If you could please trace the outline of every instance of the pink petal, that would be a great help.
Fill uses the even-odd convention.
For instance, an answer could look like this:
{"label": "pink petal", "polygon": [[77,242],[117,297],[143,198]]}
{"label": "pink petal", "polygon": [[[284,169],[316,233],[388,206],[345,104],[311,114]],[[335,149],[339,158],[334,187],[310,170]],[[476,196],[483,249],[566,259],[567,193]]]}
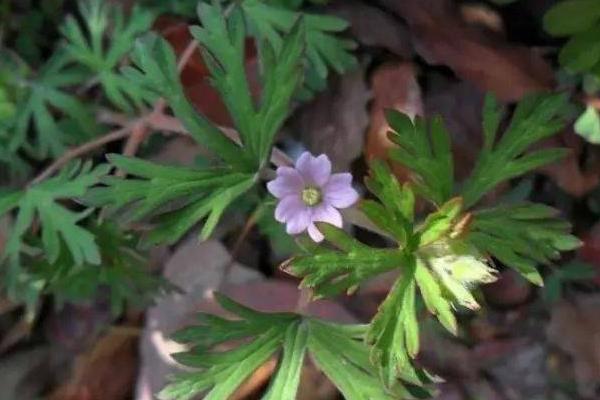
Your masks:
{"label": "pink petal", "polygon": [[332,175],[323,190],[325,200],[336,208],[347,208],[354,204],[359,198],[358,192],[351,186],[352,176],[350,173],[338,173]]}
{"label": "pink petal", "polygon": [[311,209],[305,208],[297,212],[290,218],[287,221],[286,228],[286,232],[291,235],[298,234],[306,230],[311,223]]}
{"label": "pink petal", "polygon": [[315,225],[316,224],[310,224],[308,227],[308,233],[310,237],[313,241],[318,243],[324,240],[324,236],[318,229]]}
{"label": "pink petal", "polygon": [[267,183],[267,190],[277,198],[282,198],[288,195],[296,194],[300,194],[300,193],[304,187],[304,182],[299,172],[293,168],[289,167],[279,167],[277,170],[277,178]]}
{"label": "pink petal", "polygon": [[331,205],[324,203],[312,209],[312,222],[325,222],[335,226],[341,228],[343,223],[341,214],[336,208]]}
{"label": "pink petal", "polygon": [[294,194],[285,197],[279,202],[275,210],[275,219],[280,222],[284,223],[291,219],[294,215],[303,211],[306,209],[306,205],[302,201],[298,194]]}
{"label": "pink petal", "polygon": [[295,166],[298,171],[304,180],[306,184],[315,185],[322,188],[327,182],[331,175],[331,163],[328,157],[324,153],[317,157],[313,157],[309,152],[304,152],[298,159]]}

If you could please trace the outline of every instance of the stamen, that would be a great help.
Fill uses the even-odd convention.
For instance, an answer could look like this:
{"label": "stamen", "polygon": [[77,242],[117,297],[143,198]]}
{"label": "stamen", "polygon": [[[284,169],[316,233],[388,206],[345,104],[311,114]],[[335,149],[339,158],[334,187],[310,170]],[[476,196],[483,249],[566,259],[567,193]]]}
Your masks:
{"label": "stamen", "polygon": [[315,187],[308,187],[304,189],[303,189],[301,194],[302,200],[305,204],[312,207],[317,205],[321,202],[322,198],[322,194],[320,189]]}

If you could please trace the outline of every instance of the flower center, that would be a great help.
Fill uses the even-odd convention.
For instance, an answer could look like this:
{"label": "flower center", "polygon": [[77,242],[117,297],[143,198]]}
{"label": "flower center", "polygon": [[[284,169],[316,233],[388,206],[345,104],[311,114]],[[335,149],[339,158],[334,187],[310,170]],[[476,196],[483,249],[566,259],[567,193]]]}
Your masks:
{"label": "flower center", "polygon": [[322,198],[322,194],[320,189],[318,188],[312,187],[308,187],[304,189],[303,189],[301,194],[302,200],[305,204],[312,207],[317,205],[321,202]]}

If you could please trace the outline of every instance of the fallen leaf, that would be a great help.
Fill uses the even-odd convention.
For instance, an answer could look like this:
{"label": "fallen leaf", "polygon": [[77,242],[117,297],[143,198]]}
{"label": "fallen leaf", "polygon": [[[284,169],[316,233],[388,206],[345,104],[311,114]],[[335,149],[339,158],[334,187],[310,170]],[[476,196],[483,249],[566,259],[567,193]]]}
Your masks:
{"label": "fallen leaf", "polygon": [[369,47],[382,48],[404,59],[408,59],[412,58],[414,52],[410,38],[410,35],[406,26],[389,14],[378,8],[361,1],[355,0],[337,0],[331,2],[325,9],[325,11],[343,19],[349,23],[350,36],[361,44]]}
{"label": "fallen leaf", "polygon": [[553,307],[550,323],[547,329],[548,341],[571,357],[573,364],[573,369],[579,395],[586,398],[597,398],[596,388],[600,385],[600,344],[600,321],[598,317],[598,311],[600,307],[600,295],[581,295],[576,297],[571,301],[564,300]]}
{"label": "fallen leaf", "polygon": [[293,132],[298,132],[302,143],[315,154],[326,153],[332,161],[334,170],[339,171],[349,170],[352,162],[359,157],[363,148],[365,135],[369,121],[367,109],[367,104],[371,97],[370,91],[365,81],[365,68],[358,68],[353,71],[342,76],[334,78],[327,90],[319,94],[312,101],[296,110],[289,124],[289,129]]}
{"label": "fallen leaf", "polygon": [[504,307],[514,307],[522,304],[529,300],[533,292],[531,284],[527,281],[518,273],[511,269],[508,269],[501,272],[495,282],[483,286],[482,289],[488,303],[495,306]]}
{"label": "fallen leaf", "polygon": [[[388,159],[388,151],[394,144],[388,139],[387,134],[390,128],[385,118],[385,109],[394,109],[413,117],[417,115],[423,115],[423,105],[420,87],[416,77],[416,67],[411,62],[400,62],[381,66],[373,72],[371,79],[371,85],[373,93],[373,101],[370,112],[370,121],[365,150],[367,160]],[[411,173],[394,162],[393,171],[401,181],[407,181]]]}
{"label": "fallen leaf", "polygon": [[586,167],[582,165],[581,159],[583,154],[587,152],[584,146],[583,140],[569,129],[558,135],[551,137],[540,144],[539,148],[550,147],[561,147],[568,148],[567,156],[560,161],[541,168],[540,172],[546,175],[554,181],[558,187],[576,198],[581,198],[597,187],[600,182],[600,163],[596,160]]}
{"label": "fallen leaf", "polygon": [[483,135],[482,126],[482,113],[484,98],[484,93],[469,82],[459,82],[438,76],[430,76],[432,89],[424,94],[425,114],[430,117],[438,115],[442,117],[445,126],[451,135],[451,139],[454,160],[455,174],[458,180],[463,180],[470,174],[474,166],[481,148]]}
{"label": "fallen leaf", "polygon": [[136,376],[138,359],[137,353],[138,335],[130,332],[116,329],[109,331],[106,335],[99,339],[91,349],[77,357],[72,369],[72,376],[66,383],[58,387],[47,399],[52,400],[125,400],[131,398]]}
{"label": "fallen leaf", "polygon": [[9,355],[3,357],[0,361],[0,386],[2,390],[1,398],[8,400],[37,400],[41,398],[43,392],[55,377],[56,369],[59,366],[52,363],[51,349],[48,347],[36,347],[29,349],[22,349]]}
{"label": "fallen leaf", "polygon": [[405,20],[413,35],[417,52],[431,65],[445,65],[452,69],[461,79],[472,82],[483,91],[491,91],[502,100],[511,101],[518,100],[528,93],[550,90],[554,85],[554,73],[549,64],[529,48],[510,44],[496,35],[490,35],[483,31],[467,24],[459,12],[454,2],[450,0],[380,0],[379,3]]}

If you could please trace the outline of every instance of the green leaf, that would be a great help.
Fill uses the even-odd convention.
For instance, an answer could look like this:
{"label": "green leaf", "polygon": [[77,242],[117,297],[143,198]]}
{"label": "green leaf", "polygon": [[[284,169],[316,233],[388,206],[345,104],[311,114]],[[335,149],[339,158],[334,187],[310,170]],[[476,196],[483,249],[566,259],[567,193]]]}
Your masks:
{"label": "green leaf", "polygon": [[295,400],[300,380],[300,376],[304,362],[304,358],[307,348],[307,344],[309,332],[307,325],[301,324],[298,326],[293,325],[288,328],[284,341],[283,356],[281,362],[269,389],[262,400]]}
{"label": "green leaf", "polygon": [[582,137],[590,143],[595,144],[600,144],[600,115],[596,109],[592,106],[588,106],[583,114],[582,113],[575,123],[574,128],[576,133]]}
{"label": "green leaf", "polygon": [[572,250],[580,246],[580,241],[569,233],[571,225],[556,218],[556,210],[546,206],[526,203],[481,210],[475,213],[471,226],[471,231],[468,235],[468,240],[481,250],[493,256],[506,265],[514,269],[533,283],[541,286],[543,282],[536,266],[542,264],[548,264],[560,257],[560,252]]}
{"label": "green leaf", "polygon": [[432,314],[436,315],[439,321],[447,330],[455,335],[457,334],[457,322],[452,310],[452,306],[451,302],[443,296],[442,286],[437,281],[425,265],[421,259],[417,259],[415,274],[415,278],[427,308]]}
{"label": "green leaf", "polygon": [[309,61],[306,84],[307,97],[312,92],[324,87],[331,68],[341,74],[355,67],[357,63],[351,52],[356,46],[355,42],[337,37],[333,34],[345,30],[348,25],[344,20],[330,16],[305,13],[300,13],[259,0],[247,0],[241,3],[242,9],[254,36],[258,39],[261,46],[267,43],[277,51],[283,46],[285,35],[292,31],[294,26],[299,19],[303,20],[306,26],[306,53]]}
{"label": "green leaf", "polygon": [[380,249],[372,248],[357,241],[349,236],[343,230],[321,222],[318,227],[328,241],[340,249],[342,251],[320,249],[313,254],[300,255],[283,264],[282,268],[294,276],[303,277],[301,286],[312,288],[316,297],[329,296],[345,291],[353,290],[361,283],[369,278],[401,266],[406,263],[405,255],[402,251],[394,249]]}
{"label": "green leaf", "polygon": [[561,65],[571,72],[584,72],[592,70],[600,61],[600,45],[597,39],[600,34],[600,22],[597,26],[573,36],[561,50],[559,54],[559,61]]}
{"label": "green leaf", "polygon": [[249,172],[255,170],[252,163],[242,149],[224,135],[222,131],[196,111],[194,107],[186,97],[180,82],[175,55],[169,43],[155,34],[149,34],[136,41],[132,57],[133,61],[138,69],[129,68],[124,71],[131,79],[143,82],[144,87],[155,91],[157,95],[165,98],[176,116],[199,144],[205,146],[229,165],[240,171]]}
{"label": "green leaf", "polygon": [[288,114],[291,100],[300,82],[302,75],[301,65],[303,55],[305,30],[302,22],[296,23],[287,35],[282,40],[281,45],[276,48],[267,43],[261,48],[260,57],[264,85],[259,105],[254,104],[245,69],[245,25],[241,8],[234,7],[227,19],[219,3],[210,4],[199,4],[198,11],[202,26],[192,27],[191,32],[202,45],[204,60],[210,71],[212,83],[218,90],[234,121],[245,148],[251,158],[259,169],[267,162],[274,137]]}
{"label": "green leaf", "polygon": [[371,162],[370,175],[365,181],[367,187],[379,200],[381,204],[368,200],[362,202],[360,206],[361,210],[381,229],[389,234],[402,244],[406,244],[413,235],[412,223],[414,219],[415,197],[411,187],[407,184],[401,186],[386,164],[379,161]]}
{"label": "green leaf", "polygon": [[154,13],[135,5],[126,19],[121,7],[98,0],[84,0],[79,3],[79,9],[84,25],[79,24],[73,16],[68,17],[61,31],[67,42],[65,48],[71,58],[89,69],[92,74],[92,78],[98,81],[109,100],[116,106],[125,111],[131,112],[142,107],[154,99],[151,91],[145,89],[138,81],[129,79],[117,72],[119,66],[130,51],[136,38],[150,29],[154,19]]}
{"label": "green leaf", "polygon": [[55,304],[60,307],[66,302],[75,303],[90,302],[101,292],[109,291],[111,312],[115,317],[122,314],[126,304],[142,309],[152,303],[157,295],[162,292],[173,291],[174,287],[158,277],[152,275],[146,266],[146,259],[135,249],[136,239],[133,235],[122,232],[117,225],[106,222],[101,224],[92,224],[87,228],[94,236],[100,252],[101,261],[100,265],[85,264],[81,265],[75,265],[69,252],[62,248],[59,257],[55,262],[51,263],[46,259],[35,260],[30,263],[31,267],[28,271],[32,278],[44,283],[44,293],[53,294]]}
{"label": "green leaf", "polygon": [[[363,341],[366,328],[362,325],[340,325],[290,313],[262,313],[243,306],[217,293],[216,300],[222,307],[234,315],[236,319],[228,319],[206,314],[200,315],[200,325],[187,327],[175,335],[177,341],[188,344],[191,350],[173,355],[175,359],[193,370],[179,375],[158,395],[162,399],[191,399],[201,394],[210,399],[226,400],[253,372],[281,349],[278,368],[263,399],[295,400],[306,353],[349,400],[373,399],[390,400],[398,398],[415,399],[415,393],[423,398],[425,392],[404,385],[399,381],[393,382],[390,388],[384,389],[379,382],[375,368],[369,363],[369,349]],[[225,346],[230,350],[220,350],[223,344],[233,342]]]}
{"label": "green leaf", "polygon": [[429,394],[426,390],[420,391],[408,385],[404,385],[399,381],[394,381],[389,388],[384,388],[379,380],[376,368],[371,365],[369,358],[369,349],[362,341],[356,340],[361,338],[348,333],[345,326],[336,325],[315,320],[310,320],[310,334],[308,341],[308,346],[312,358],[317,366],[337,387],[341,391],[345,398],[350,400],[373,399],[404,399],[427,398]]}
{"label": "green leaf", "polygon": [[498,132],[499,110],[492,100],[488,100],[484,109],[484,130],[485,136],[484,145],[472,174],[464,184],[461,192],[464,202],[464,206],[467,210],[476,203],[488,192],[496,187],[499,183],[522,175],[535,169],[553,162],[563,157],[566,151],[559,149],[546,149],[527,154],[525,153],[533,144],[558,132],[565,125],[567,98],[563,95],[533,95],[520,102],[515,111],[511,123],[500,139],[497,140]]}
{"label": "green leaf", "polygon": [[449,233],[454,226],[462,210],[463,203],[461,198],[455,198],[448,201],[444,204],[436,211],[430,214],[419,228],[420,238],[419,242],[420,246],[426,246],[438,240]]}
{"label": "green leaf", "polygon": [[60,252],[60,239],[64,241],[76,265],[81,265],[85,262],[97,265],[100,261],[99,251],[92,233],[78,225],[79,221],[83,219],[94,210],[90,209],[79,212],[70,211],[58,202],[64,199],[71,199],[84,196],[88,189],[99,182],[100,178],[108,172],[108,167],[104,164],[93,169],[90,163],[82,164],[76,163],[66,168],[59,175],[27,189],[18,195],[14,193],[2,197],[1,203],[3,214],[16,207],[18,211],[11,234],[8,238],[4,254],[17,259],[23,246],[22,241],[25,234],[29,229],[36,217],[40,219],[43,246],[47,257],[50,262],[56,262]]}
{"label": "green leaf", "polygon": [[148,242],[152,244],[162,242],[175,243],[194,225],[206,218],[201,234],[202,239],[209,237],[223,213],[230,204],[254,185],[256,176],[237,172],[222,168],[203,170],[181,167],[163,166],[139,159],[112,154],[108,156],[110,162],[120,169],[138,178],[123,179],[115,177],[107,177],[103,182],[108,186],[95,189],[87,197],[88,203],[98,205],[110,205],[116,210],[132,204],[135,210],[125,219],[133,221],[149,216],[156,218],[160,224],[148,235]]}
{"label": "green leaf", "polygon": [[[88,107],[75,96],[68,93],[65,89],[82,82],[85,76],[80,69],[72,66],[64,51],[58,50],[38,72],[35,77],[19,76],[15,71],[14,81],[23,82],[27,89],[21,101],[16,104],[17,111],[9,125],[11,133],[9,145],[9,150],[15,152],[19,149],[25,149],[27,153],[36,158],[57,157],[63,153],[67,145],[88,139],[98,133],[98,129],[94,116]],[[77,129],[67,129],[68,122]],[[32,127],[34,134],[30,136],[29,133]]]}
{"label": "green leaf", "polygon": [[437,117],[428,122],[416,117],[414,124],[408,116],[394,110],[388,110],[387,119],[392,130],[389,134],[390,139],[399,146],[390,151],[391,158],[409,169],[414,173],[412,180],[418,193],[435,204],[440,205],[451,198],[454,190],[454,170],[449,135],[444,126],[441,118]]}
{"label": "green leaf", "polygon": [[384,383],[388,386],[392,384],[398,375],[403,374],[407,376],[412,383],[420,384],[417,373],[412,364],[411,359],[415,357],[419,350],[419,332],[415,304],[415,259],[403,271],[402,276],[397,280],[384,301],[379,307],[378,312],[371,322],[366,341],[374,346],[371,352],[371,359],[380,368]]}
{"label": "green leaf", "polygon": [[544,16],[544,26],[545,30],[553,35],[560,36],[572,35],[586,30],[592,27],[595,23],[600,22],[600,4],[595,0],[566,0],[558,3],[551,8]]}

